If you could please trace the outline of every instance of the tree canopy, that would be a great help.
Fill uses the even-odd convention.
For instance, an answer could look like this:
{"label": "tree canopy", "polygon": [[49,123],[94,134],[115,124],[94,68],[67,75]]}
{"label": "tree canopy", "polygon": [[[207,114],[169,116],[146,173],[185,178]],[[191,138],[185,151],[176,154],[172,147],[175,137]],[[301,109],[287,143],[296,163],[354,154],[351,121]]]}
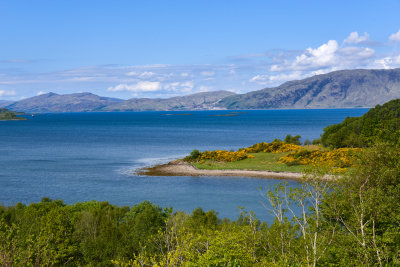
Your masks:
{"label": "tree canopy", "polygon": [[386,142],[393,145],[400,145],[400,99],[396,99],[388,102],[382,105],[378,105],[374,108],[371,109],[361,117],[348,117],[341,123],[329,126],[325,128],[321,138],[323,145],[336,148],[345,147],[368,147],[380,142]]}

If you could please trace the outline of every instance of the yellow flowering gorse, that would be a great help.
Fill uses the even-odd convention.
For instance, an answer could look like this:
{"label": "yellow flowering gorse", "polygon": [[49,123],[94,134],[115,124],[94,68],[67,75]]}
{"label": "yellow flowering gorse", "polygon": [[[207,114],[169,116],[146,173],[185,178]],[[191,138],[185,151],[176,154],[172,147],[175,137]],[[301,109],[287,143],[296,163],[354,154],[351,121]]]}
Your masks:
{"label": "yellow flowering gorse", "polygon": [[312,150],[308,150],[304,149],[290,153],[285,156],[281,157],[278,162],[283,163],[290,165],[301,164],[301,165],[322,166],[336,168],[336,172],[341,173],[345,172],[347,168],[355,165],[357,158],[357,154],[364,150],[360,148],[340,148],[330,151]]}
{"label": "yellow flowering gorse", "polygon": [[260,143],[254,144],[253,146],[243,149],[245,152],[250,153],[257,153],[261,152],[270,153],[280,153],[299,150],[303,148],[302,147],[298,145],[282,142],[272,142],[270,143],[262,142]]}
{"label": "yellow flowering gorse", "polygon": [[222,150],[217,150],[215,151],[207,151],[201,152],[198,158],[198,160],[211,160],[223,162],[232,162],[242,160],[248,158],[255,157],[247,154],[246,152],[242,150],[234,152],[230,151]]}

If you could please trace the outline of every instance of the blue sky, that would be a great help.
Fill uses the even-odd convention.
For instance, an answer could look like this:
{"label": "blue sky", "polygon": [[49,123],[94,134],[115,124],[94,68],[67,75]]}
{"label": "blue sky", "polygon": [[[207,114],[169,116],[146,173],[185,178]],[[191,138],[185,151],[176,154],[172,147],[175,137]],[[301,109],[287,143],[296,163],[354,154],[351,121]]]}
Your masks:
{"label": "blue sky", "polygon": [[0,99],[17,100],[48,92],[72,93],[89,91],[100,95],[127,99],[134,97],[168,97],[205,91],[228,90],[241,93],[278,85],[288,80],[299,79],[340,69],[367,68],[400,68],[400,1],[229,1],[154,1],[48,0],[0,0]]}

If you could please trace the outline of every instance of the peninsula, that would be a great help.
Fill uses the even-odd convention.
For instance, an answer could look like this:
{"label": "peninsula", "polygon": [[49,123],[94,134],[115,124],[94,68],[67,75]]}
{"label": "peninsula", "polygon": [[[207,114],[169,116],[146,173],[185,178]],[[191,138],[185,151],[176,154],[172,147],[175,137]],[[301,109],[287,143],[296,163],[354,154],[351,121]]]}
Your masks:
{"label": "peninsula", "polygon": [[272,143],[263,142],[235,151],[218,150],[214,151],[203,151],[193,150],[187,157],[164,164],[137,170],[138,174],[153,176],[241,176],[265,178],[294,179],[301,179],[305,170],[312,167],[323,170],[327,174],[341,174],[346,173],[348,169],[358,165],[360,157],[369,147],[384,143],[395,145],[399,145],[400,135],[399,127],[400,123],[400,98],[388,102],[383,105],[378,105],[370,110],[361,117],[347,118],[340,124],[327,126],[320,138],[313,141],[305,140],[303,146],[300,141],[301,135],[292,136],[288,134],[284,140],[275,139]]}

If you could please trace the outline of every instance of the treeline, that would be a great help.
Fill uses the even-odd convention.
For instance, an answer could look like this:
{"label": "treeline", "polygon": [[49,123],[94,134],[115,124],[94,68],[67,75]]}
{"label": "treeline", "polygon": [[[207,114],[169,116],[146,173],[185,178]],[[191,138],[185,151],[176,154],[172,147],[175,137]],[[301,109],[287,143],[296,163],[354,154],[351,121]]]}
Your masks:
{"label": "treeline", "polygon": [[279,184],[265,190],[263,195],[266,212],[270,212],[276,218],[272,223],[260,222],[252,212],[245,212],[235,221],[219,218],[214,211],[205,212],[199,207],[190,214],[161,208],[147,201],[132,207],[120,207],[104,202],[89,201],[66,206],[62,201],[44,198],[41,202],[28,205],[19,204],[8,207],[0,207],[0,266],[113,266],[317,266],[383,266],[400,265],[400,149],[384,145],[379,145],[364,152],[361,166],[337,182],[332,182],[321,179],[325,172],[321,170],[310,170],[299,187],[291,188],[285,184]]}
{"label": "treeline", "polygon": [[323,145],[335,148],[346,147],[368,147],[380,142],[388,142],[394,145],[400,145],[400,99],[396,99],[388,102],[382,105],[378,105],[374,108],[370,109],[367,113],[360,117],[347,117],[342,123],[326,127],[322,136],[321,139]]}

